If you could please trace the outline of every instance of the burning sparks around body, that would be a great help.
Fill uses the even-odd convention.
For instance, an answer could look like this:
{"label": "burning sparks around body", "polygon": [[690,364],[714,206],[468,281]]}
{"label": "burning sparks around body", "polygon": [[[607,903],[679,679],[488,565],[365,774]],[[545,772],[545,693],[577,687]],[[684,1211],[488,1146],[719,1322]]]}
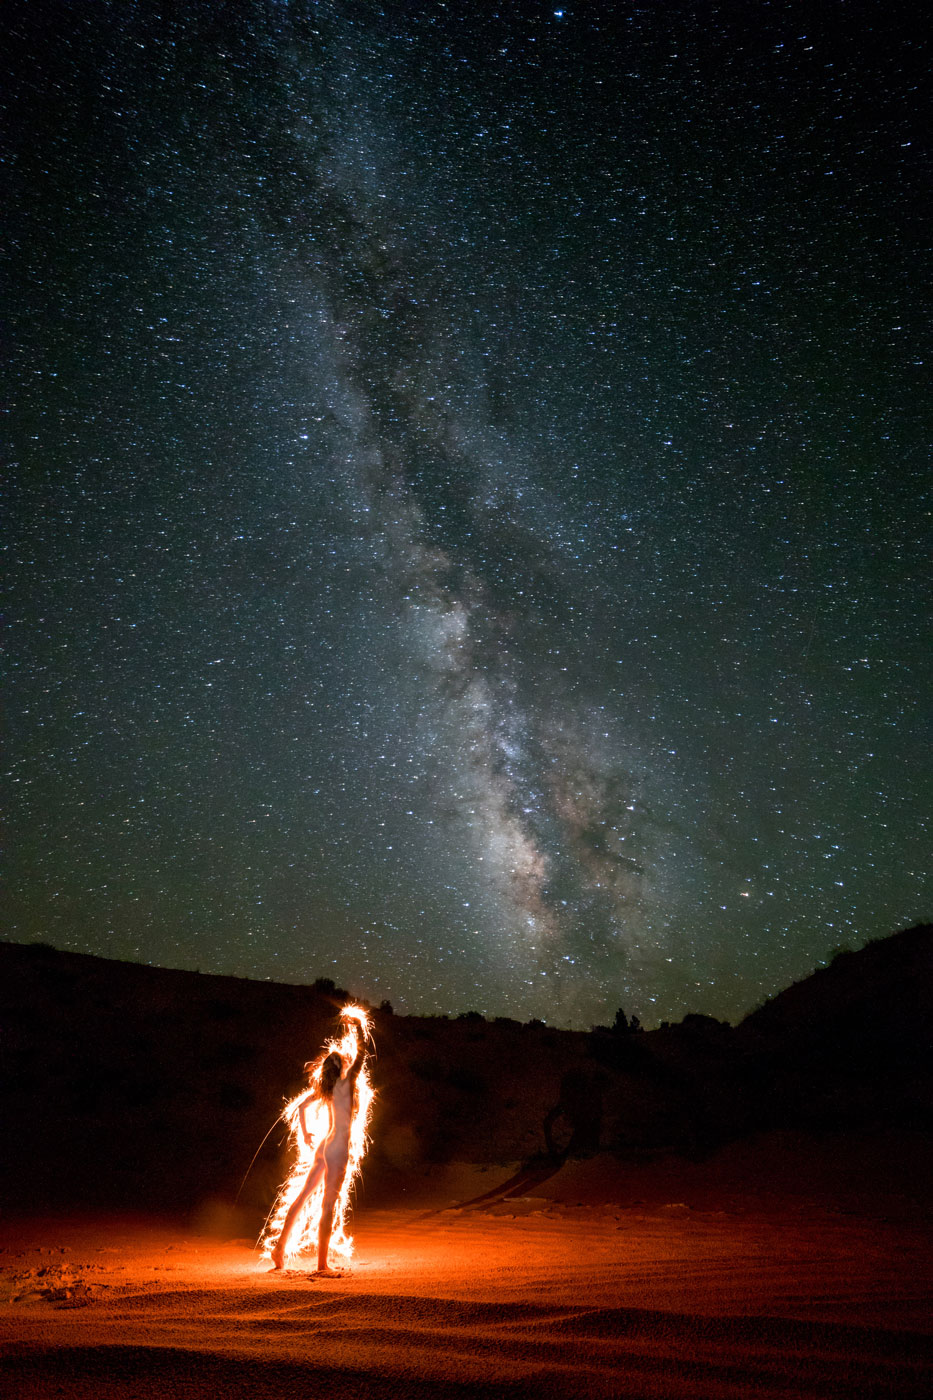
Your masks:
{"label": "burning sparks around body", "polygon": [[[358,1053],[352,1022],[359,1021],[364,1037],[369,1037],[371,1025],[367,1011],[362,1006],[348,1005],[341,1010],[342,1037],[327,1041],[310,1075],[310,1085],[286,1104],[281,1116],[289,1125],[296,1149],[295,1159],[267,1220],[261,1243],[263,1257],[271,1258],[273,1246],[280,1235],[289,1209],[300,1193],[313,1166],[316,1153],[326,1140],[330,1129],[328,1106],[320,1091],[322,1067],[327,1056],[336,1051],[347,1066]],[[346,1263],[353,1257],[353,1239],[347,1232],[347,1220],[351,1193],[368,1145],[367,1130],[374,1093],[365,1059],[356,1082],[354,1109],[350,1127],[348,1164],[334,1210],[333,1232],[329,1252]],[[316,1247],[327,1178],[323,1177],[309,1198],[290,1238],[287,1253],[290,1259]],[[308,1139],[302,1131],[301,1108],[310,1097],[311,1102],[305,1111]]]}

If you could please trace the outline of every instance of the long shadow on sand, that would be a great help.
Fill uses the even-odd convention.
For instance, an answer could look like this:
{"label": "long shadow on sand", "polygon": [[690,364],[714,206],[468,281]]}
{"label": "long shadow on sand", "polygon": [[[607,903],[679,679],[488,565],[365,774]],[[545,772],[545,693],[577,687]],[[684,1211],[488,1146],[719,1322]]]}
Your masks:
{"label": "long shadow on sand", "polygon": [[[459,1203],[457,1208],[462,1211],[486,1207],[529,1192],[559,1172],[565,1164],[566,1156],[538,1155],[523,1163],[514,1175],[488,1192]],[[444,1208],[437,1208],[417,1217],[419,1221],[433,1218],[443,1213]]]}

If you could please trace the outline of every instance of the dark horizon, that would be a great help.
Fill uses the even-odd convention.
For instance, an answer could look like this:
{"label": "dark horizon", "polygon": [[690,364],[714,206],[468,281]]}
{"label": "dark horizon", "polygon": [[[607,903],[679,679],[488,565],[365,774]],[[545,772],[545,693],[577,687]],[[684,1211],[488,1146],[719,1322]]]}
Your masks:
{"label": "dark horizon", "polygon": [[605,1024],[593,1024],[583,1027],[549,1021],[546,1017],[532,1017],[525,1021],[504,1012],[488,1016],[471,1006],[445,1012],[396,1009],[389,995],[377,1003],[366,997],[351,983],[343,987],[338,979],[325,975],[294,982],[213,972],[197,968],[185,968],[130,959],[119,959],[57,947],[44,939],[22,944],[0,938],[0,945],[39,955],[47,952],[161,972],[177,973],[188,976],[261,984],[272,987],[288,987],[318,993],[332,1002],[335,1014],[345,1002],[361,1002],[375,1011],[401,1018],[465,1021],[478,1017],[489,1022],[499,1021],[521,1026],[541,1025],[550,1029],[580,1035],[609,1031],[636,1029],[646,1032],[667,1028],[678,1029],[684,1019],[710,1019],[731,1029],[738,1028],[781,1001],[786,993],[797,992],[822,974],[845,965],[849,968],[860,961],[859,956],[871,953],[885,959],[896,945],[905,949],[921,936],[928,944],[933,933],[933,923],[924,921],[915,925],[866,942],[861,948],[840,947],[825,963],[820,964],[803,977],[778,990],[732,1022],[693,1010],[686,1011],[680,1021],[645,1022],[635,1008],[618,1007]]}

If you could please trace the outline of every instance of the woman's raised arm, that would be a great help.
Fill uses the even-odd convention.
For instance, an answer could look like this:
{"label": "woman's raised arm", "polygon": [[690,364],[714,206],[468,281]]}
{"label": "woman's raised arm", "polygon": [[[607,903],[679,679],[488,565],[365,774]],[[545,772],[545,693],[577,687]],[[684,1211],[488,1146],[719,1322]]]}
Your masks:
{"label": "woman's raised arm", "polygon": [[354,1085],[362,1067],[366,1056],[366,1049],[365,1040],[361,1023],[356,1017],[349,1018],[355,1030],[357,1042],[357,1055],[347,1073],[347,1079]]}

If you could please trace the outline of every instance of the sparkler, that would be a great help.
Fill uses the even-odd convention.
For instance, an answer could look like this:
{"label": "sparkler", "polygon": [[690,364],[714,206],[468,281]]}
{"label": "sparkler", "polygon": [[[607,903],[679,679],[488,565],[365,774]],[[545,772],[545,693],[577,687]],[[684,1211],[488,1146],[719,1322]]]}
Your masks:
{"label": "sparkler", "polygon": [[[309,1074],[309,1086],[285,1105],[281,1116],[288,1124],[297,1148],[295,1160],[267,1220],[261,1243],[263,1256],[270,1258],[290,1208],[300,1194],[314,1163],[315,1154],[327,1138],[332,1123],[327,1103],[320,1093],[322,1068],[327,1056],[335,1052],[343,1059],[344,1071],[355,1060],[359,1049],[352,1022],[359,1021],[364,1039],[370,1039],[370,1018],[365,1008],[352,1004],[341,1009],[342,1037],[328,1041]],[[374,1095],[365,1059],[356,1080],[353,1112],[350,1124],[348,1162],[335,1207],[330,1253],[348,1263],[353,1253],[353,1240],[346,1227],[351,1192],[368,1145],[367,1129]],[[291,1258],[317,1246],[326,1181],[323,1175],[290,1232],[287,1247],[287,1257]]]}

